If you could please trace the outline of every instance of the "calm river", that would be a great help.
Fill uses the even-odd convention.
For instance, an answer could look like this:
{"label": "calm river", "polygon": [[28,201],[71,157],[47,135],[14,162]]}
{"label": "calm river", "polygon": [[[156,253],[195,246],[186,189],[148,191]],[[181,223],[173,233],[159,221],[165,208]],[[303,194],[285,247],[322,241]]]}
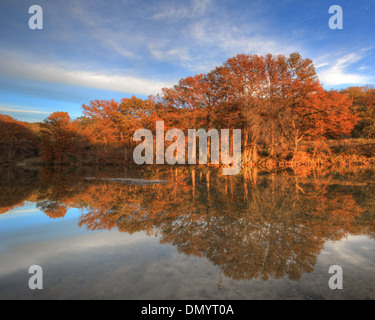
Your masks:
{"label": "calm river", "polygon": [[[128,169],[120,171],[109,168],[101,170],[85,169],[75,170],[67,168],[26,170],[21,168],[2,169],[0,177],[0,299],[241,299],[375,299],[375,169],[345,169],[333,171],[317,171],[247,172],[234,177],[220,175],[220,171],[203,168],[174,167],[165,169]],[[29,285],[29,267],[39,265],[43,271],[43,290],[30,290]],[[330,269],[333,265],[341,267],[343,290],[333,290],[329,287]]]}

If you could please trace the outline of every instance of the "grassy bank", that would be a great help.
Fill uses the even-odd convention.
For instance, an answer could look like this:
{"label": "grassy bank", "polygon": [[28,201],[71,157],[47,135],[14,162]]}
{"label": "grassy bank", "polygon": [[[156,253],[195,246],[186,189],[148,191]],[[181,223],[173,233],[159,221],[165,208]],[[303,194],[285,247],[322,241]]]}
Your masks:
{"label": "grassy bank", "polygon": [[[253,165],[264,168],[279,167],[300,167],[305,166],[309,167],[324,166],[330,166],[334,167],[343,166],[368,165],[375,165],[375,139],[343,139],[341,140],[329,140],[322,142],[311,141],[302,143],[298,152],[294,157],[290,153],[288,156],[270,157],[260,155],[259,160]],[[245,166],[250,165],[245,162]]]}
{"label": "grassy bank", "polygon": [[[242,158],[242,168],[255,167],[261,168],[314,167],[322,166],[331,167],[365,165],[375,165],[375,139],[343,139],[341,140],[329,140],[322,142],[309,141],[301,143],[298,153],[294,156],[290,153],[286,153],[273,157],[267,155],[258,149],[258,159],[254,164]],[[17,162],[17,166],[29,168],[41,166],[51,166],[94,167],[127,167],[136,166],[129,156],[126,162],[123,157],[118,155],[109,157],[97,157],[94,161],[92,157],[87,157],[87,159],[79,161],[59,163],[43,163],[39,157],[34,157]],[[15,164],[3,163],[0,166],[9,166]]]}

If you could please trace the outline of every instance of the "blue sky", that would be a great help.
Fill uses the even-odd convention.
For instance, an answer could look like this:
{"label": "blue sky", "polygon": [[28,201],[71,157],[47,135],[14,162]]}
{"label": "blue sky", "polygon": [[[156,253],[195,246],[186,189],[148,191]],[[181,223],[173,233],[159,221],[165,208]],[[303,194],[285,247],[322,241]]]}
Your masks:
{"label": "blue sky", "polygon": [[[289,54],[296,51],[313,60],[320,79],[326,89],[371,84],[375,84],[375,0],[281,0],[277,1],[241,0],[157,0],[109,0],[105,1],[91,0],[0,0],[0,112],[24,121],[41,121],[54,111],[68,111],[73,118],[81,115],[81,105],[95,99],[119,99],[135,95],[141,98],[160,92],[161,88],[173,86],[181,78],[200,73],[206,73],[237,53],[274,54]],[[341,5],[344,12],[344,30],[331,30],[327,24],[331,16],[328,12],[330,5]],[[38,5],[43,8],[44,30],[30,30],[28,24],[30,16],[28,12],[31,5]]]}

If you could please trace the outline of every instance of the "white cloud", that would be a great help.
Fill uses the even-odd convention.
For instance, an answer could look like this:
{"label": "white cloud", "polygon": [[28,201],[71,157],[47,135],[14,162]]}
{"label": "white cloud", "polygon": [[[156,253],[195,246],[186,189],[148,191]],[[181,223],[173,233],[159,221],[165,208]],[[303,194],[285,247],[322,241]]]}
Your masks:
{"label": "white cloud", "polygon": [[150,44],[149,49],[151,56],[155,59],[159,61],[164,61],[173,64],[185,67],[186,68],[192,68],[193,58],[190,56],[188,48],[168,48],[168,45],[162,44],[157,45],[155,44]]}
{"label": "white cloud", "polygon": [[348,67],[362,59],[362,56],[356,53],[352,53],[338,59],[335,63],[331,64],[326,63],[321,65],[327,65],[331,66],[318,73],[319,78],[324,85],[344,85],[351,84],[360,85],[368,83],[370,81],[370,77],[357,73],[352,73],[347,71]]}
{"label": "white cloud", "polygon": [[8,112],[21,113],[25,113],[47,115],[51,113],[43,111],[32,109],[27,109],[21,106],[12,105],[6,104],[0,104],[0,112]]}
{"label": "white cloud", "polygon": [[192,33],[196,41],[202,45],[206,46],[208,45],[224,52],[228,57],[240,53],[247,53],[264,55],[268,53],[277,54],[289,54],[300,49],[295,45],[291,45],[279,39],[274,39],[273,37],[257,32],[257,30],[265,30],[267,27],[260,24],[254,23],[244,26],[240,29],[236,27],[236,23],[229,20],[222,20],[218,19],[214,21],[210,19],[197,22],[193,27],[193,31]]}
{"label": "white cloud", "polygon": [[143,59],[158,66],[159,61],[187,69],[190,73],[201,72],[207,72],[227,59],[239,53],[267,54],[267,53],[287,55],[295,51],[301,51],[299,46],[293,45],[292,39],[283,39],[279,34],[275,35],[267,19],[259,18],[259,14],[265,14],[262,6],[258,4],[252,6],[252,11],[246,15],[234,16],[227,11],[221,3],[210,0],[191,0],[177,3],[171,0],[166,0],[152,3],[141,11],[133,10],[118,10],[109,15],[104,15],[100,12],[98,7],[91,3],[72,4],[71,13],[81,24],[90,37],[96,40],[98,47],[95,53],[102,54],[104,59],[108,59],[108,55],[115,59],[115,54],[122,56],[124,63],[135,65],[141,69],[140,62]]}
{"label": "white cloud", "polygon": [[187,5],[183,6],[181,2],[177,2],[177,6],[175,3],[165,3],[161,9],[155,14],[150,19],[159,20],[172,19],[195,18],[202,15],[207,12],[213,2],[210,0],[193,0]]}
{"label": "white cloud", "polygon": [[127,93],[146,95],[159,93],[163,87],[169,87],[173,85],[168,82],[145,78],[129,75],[111,74],[107,72],[95,72],[90,70],[76,69],[67,66],[61,63],[58,64],[37,62],[32,62],[16,55],[12,57],[8,54],[2,54],[2,58],[0,61],[0,75],[11,77],[37,81],[58,83],[113,91]]}
{"label": "white cloud", "polygon": [[316,69],[321,68],[326,66],[330,66],[329,65],[328,63],[322,63],[315,66]]}

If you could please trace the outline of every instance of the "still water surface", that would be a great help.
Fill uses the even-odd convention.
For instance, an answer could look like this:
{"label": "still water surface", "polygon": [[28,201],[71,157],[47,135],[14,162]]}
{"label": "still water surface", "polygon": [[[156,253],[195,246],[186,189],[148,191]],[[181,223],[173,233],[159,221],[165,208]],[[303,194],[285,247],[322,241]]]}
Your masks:
{"label": "still water surface", "polygon": [[[249,172],[233,177],[220,175],[220,171],[179,167],[166,169],[87,170],[57,169],[24,170],[20,168],[1,171],[0,187],[0,299],[263,299],[375,299],[375,169],[365,169],[311,172]],[[30,291],[28,268],[34,264],[43,267],[44,290]],[[343,267],[343,290],[331,290],[327,284],[331,275],[327,272],[332,264]],[[142,185],[142,181],[113,181],[106,178],[129,178],[167,181],[163,183]]]}

